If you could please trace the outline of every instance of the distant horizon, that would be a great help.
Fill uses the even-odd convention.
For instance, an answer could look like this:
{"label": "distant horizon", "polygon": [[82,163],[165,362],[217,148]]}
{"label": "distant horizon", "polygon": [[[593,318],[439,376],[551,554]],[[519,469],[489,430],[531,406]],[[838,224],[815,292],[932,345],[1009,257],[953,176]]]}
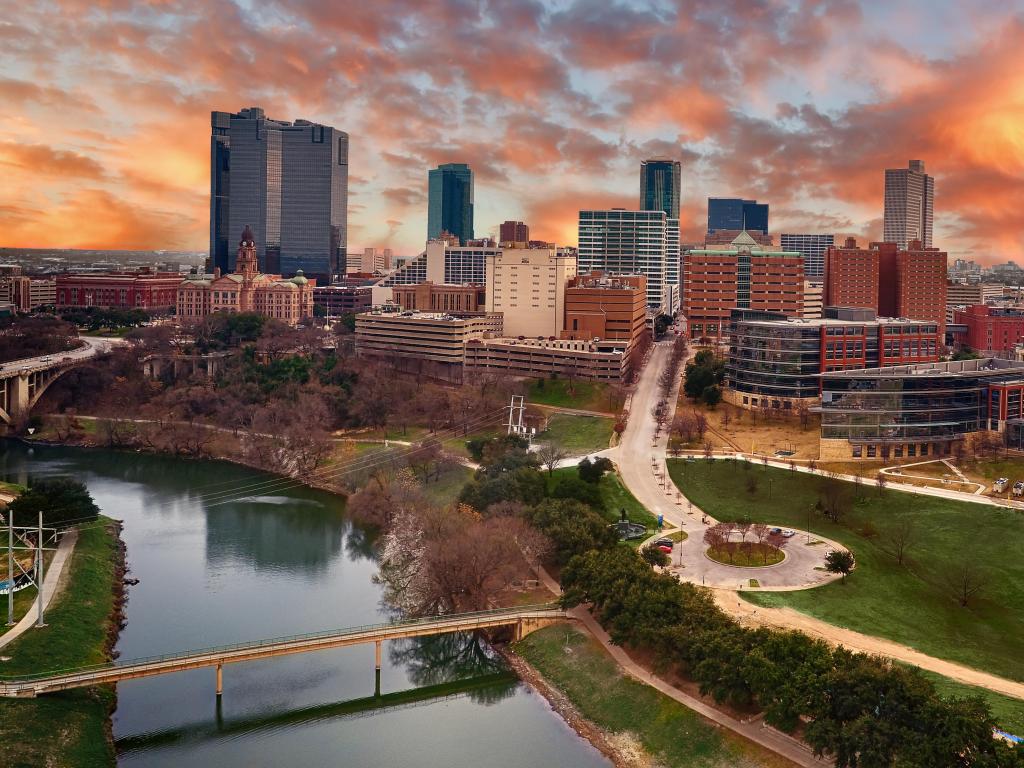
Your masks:
{"label": "distant horizon", "polygon": [[1024,186],[1024,0],[1015,0],[999,10],[945,0],[905,2],[895,7],[865,0],[803,5],[793,0],[756,7],[698,0],[681,12],[655,0],[631,0],[610,8],[584,0],[468,6],[447,0],[354,8],[286,0],[263,12],[229,0],[101,7],[58,0],[58,8],[27,6],[3,27],[8,55],[0,85],[8,110],[0,122],[0,163],[9,182],[0,191],[0,239],[3,247],[208,252],[210,111],[260,106],[275,120],[309,119],[350,133],[349,252],[373,245],[418,254],[426,240],[427,170],[444,162],[466,162],[476,173],[475,234],[495,237],[502,220],[524,220],[534,238],[575,246],[578,209],[638,206],[640,161],[664,156],[682,162],[682,241],[700,242],[708,197],[742,197],[770,204],[770,232],[821,233],[881,241],[884,171],[920,158],[936,181],[934,245],[951,255],[989,265],[1015,257]]}

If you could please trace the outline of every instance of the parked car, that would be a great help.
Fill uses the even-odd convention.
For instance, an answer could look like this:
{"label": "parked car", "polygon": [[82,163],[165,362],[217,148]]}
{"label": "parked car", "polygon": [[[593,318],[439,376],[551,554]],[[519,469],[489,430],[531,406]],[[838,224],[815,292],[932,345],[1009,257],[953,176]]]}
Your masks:
{"label": "parked car", "polygon": [[993,492],[1000,493],[1004,492],[1007,489],[1009,482],[1008,478],[1000,477],[993,484],[992,488]]}
{"label": "parked car", "polygon": [[1024,481],[1017,481],[1013,486],[1012,490],[1012,494],[1017,497],[1024,496]]}
{"label": "parked car", "polygon": [[769,534],[772,535],[781,535],[783,531],[782,530],[782,529],[778,527],[774,527],[769,530]]}
{"label": "parked car", "polygon": [[655,546],[662,547],[667,547],[670,549],[672,549],[674,545],[674,541],[672,539],[665,537],[657,539],[653,542]]}
{"label": "parked car", "polygon": [[790,538],[794,536],[795,535],[795,531],[788,529],[786,529],[781,532],[782,536],[786,538]]}

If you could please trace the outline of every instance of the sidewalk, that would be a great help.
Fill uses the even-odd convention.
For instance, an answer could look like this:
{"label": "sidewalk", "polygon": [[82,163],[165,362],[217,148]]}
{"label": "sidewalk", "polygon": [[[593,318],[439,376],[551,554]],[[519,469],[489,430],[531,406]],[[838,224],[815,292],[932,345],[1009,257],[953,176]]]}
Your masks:
{"label": "sidewalk", "polygon": [[[73,552],[78,536],[78,529],[71,529],[64,534],[57,548],[48,570],[45,574],[42,592],[44,611],[48,607],[59,590],[62,574]],[[17,624],[0,637],[0,648],[5,647],[35,625],[37,613],[34,605]]]}

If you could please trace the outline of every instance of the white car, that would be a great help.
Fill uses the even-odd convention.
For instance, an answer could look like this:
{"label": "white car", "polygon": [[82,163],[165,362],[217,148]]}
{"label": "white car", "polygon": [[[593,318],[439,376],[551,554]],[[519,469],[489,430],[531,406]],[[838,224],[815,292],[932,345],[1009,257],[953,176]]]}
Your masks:
{"label": "white car", "polygon": [[796,532],[790,529],[786,529],[781,532],[782,536],[786,538],[790,538],[794,536]]}
{"label": "white car", "polygon": [[996,480],[993,484],[992,488],[993,492],[1000,493],[1004,492],[1007,489],[1009,482],[1008,478],[1002,477]]}
{"label": "white car", "polygon": [[1013,496],[1024,496],[1024,481],[1017,481],[1013,486],[1012,491]]}

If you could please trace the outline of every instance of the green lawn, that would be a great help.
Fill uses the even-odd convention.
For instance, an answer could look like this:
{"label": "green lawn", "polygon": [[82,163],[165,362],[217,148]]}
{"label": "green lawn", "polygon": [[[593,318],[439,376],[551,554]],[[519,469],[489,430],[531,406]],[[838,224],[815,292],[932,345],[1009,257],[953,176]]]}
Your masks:
{"label": "green lawn", "polygon": [[555,442],[573,456],[604,450],[608,448],[615,421],[611,418],[586,416],[567,414],[555,414],[549,419],[547,430],[536,437],[539,442]]}
{"label": "green lawn", "polygon": [[[620,520],[620,511],[625,508],[629,522],[642,524],[653,530],[657,524],[657,518],[641,504],[622,483],[618,475],[614,471],[605,474],[598,483],[604,507],[604,515],[611,523]],[[578,471],[576,467],[566,467],[554,470],[549,480],[549,489],[559,477],[578,477]]]}
{"label": "green lawn", "polygon": [[627,735],[641,743],[657,764],[669,768],[764,766],[781,766],[790,764],[765,753],[705,721],[690,709],[648,686],[625,676],[616,664],[590,636],[572,626],[556,625],[532,633],[515,646],[515,650],[552,684],[566,695],[585,718],[616,735]]}
{"label": "green lawn", "polygon": [[[69,589],[63,592],[47,614],[48,628],[30,631],[2,651],[11,660],[0,663],[0,675],[13,676],[69,668],[106,661],[104,649],[112,603],[116,540],[112,531],[101,525],[82,529],[72,558]],[[13,768],[48,765],[73,766],[111,766],[115,763],[112,747],[107,741],[105,723],[114,701],[113,687],[80,689],[29,700],[0,700],[0,764]]]}
{"label": "green lawn", "polygon": [[499,437],[507,434],[507,427],[502,425],[497,425],[470,432],[465,435],[460,435],[444,440],[442,444],[444,449],[452,453],[466,458],[470,458],[470,454],[466,447],[466,443],[470,440],[474,439]]}
{"label": "green lawn", "polygon": [[571,394],[569,384],[566,380],[536,379],[530,383],[525,399],[530,403],[555,407],[612,412],[615,404],[609,402],[609,386],[604,383],[584,381],[573,382]]}
{"label": "green lawn", "polygon": [[[1004,508],[948,500],[864,487],[859,501],[853,501],[840,526],[815,513],[811,517],[812,531],[839,541],[855,553],[858,567],[844,585],[838,582],[807,591],[743,594],[751,602],[767,606],[787,606],[834,624],[900,642],[933,656],[948,659],[1017,680],[1024,680],[1024,667],[1020,660],[1024,630],[1024,562],[1024,515]],[[692,501],[716,518],[728,520],[747,516],[757,521],[803,529],[807,523],[807,511],[818,501],[822,477],[753,465],[744,470],[739,462],[725,461],[683,463],[673,460],[668,463],[671,477]],[[978,564],[988,579],[984,592],[965,609],[954,600],[948,580],[956,567],[965,561]],[[903,567],[883,550],[895,525],[906,520],[913,522],[916,540]],[[745,477],[748,472],[760,478],[755,491],[750,494]],[[870,539],[862,534],[869,522],[880,534]],[[857,488],[844,482],[844,489],[852,500]],[[788,546],[800,546],[798,538]]]}
{"label": "green lawn", "polygon": [[1015,735],[1024,736],[1024,701],[992,692],[986,689],[963,684],[932,672],[925,670],[920,670],[925,677],[932,681],[940,694],[945,697],[957,696],[961,698],[976,696],[983,698],[993,713],[1000,728]]}
{"label": "green lawn", "polygon": [[423,487],[424,492],[429,499],[438,504],[447,505],[455,502],[464,485],[472,479],[474,472],[470,468],[460,465],[456,465],[442,473],[438,480],[432,480]]}

